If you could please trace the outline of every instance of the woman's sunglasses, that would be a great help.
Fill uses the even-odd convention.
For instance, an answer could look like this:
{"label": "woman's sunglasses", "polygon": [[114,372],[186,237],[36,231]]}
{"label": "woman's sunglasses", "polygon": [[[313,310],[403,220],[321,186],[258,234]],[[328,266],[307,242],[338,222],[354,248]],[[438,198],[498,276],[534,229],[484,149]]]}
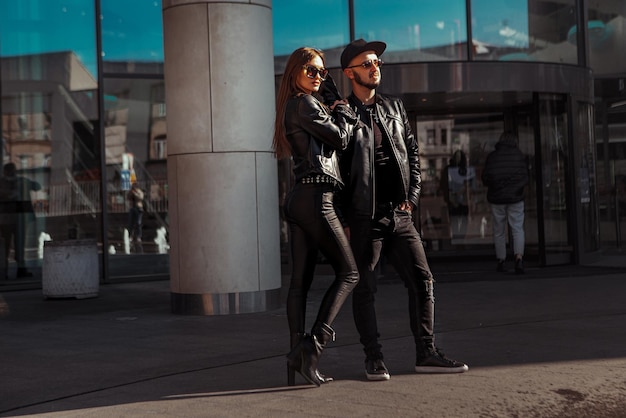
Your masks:
{"label": "woman's sunglasses", "polygon": [[328,75],[328,70],[324,68],[318,68],[314,66],[310,65],[306,65],[302,67],[304,68],[306,72],[306,76],[311,79],[315,79],[318,74],[319,74],[321,80],[324,81]]}

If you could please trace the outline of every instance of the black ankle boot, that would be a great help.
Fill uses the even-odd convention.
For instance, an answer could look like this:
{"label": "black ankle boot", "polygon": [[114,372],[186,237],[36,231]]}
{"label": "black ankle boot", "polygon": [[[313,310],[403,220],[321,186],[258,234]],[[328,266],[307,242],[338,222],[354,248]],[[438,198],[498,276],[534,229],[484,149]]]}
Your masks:
{"label": "black ankle boot", "polygon": [[[287,366],[288,382],[288,386],[295,386],[295,369],[290,365],[290,361],[288,360]],[[294,334],[293,332],[290,336],[290,353],[294,348],[300,341],[305,334],[298,333]]]}
{"label": "black ankle boot", "polygon": [[[290,334],[290,348],[292,349],[298,345],[298,344],[305,335],[306,334],[299,333],[295,334]],[[288,368],[288,386],[295,386],[295,374],[296,370],[290,366],[288,361],[287,370]],[[322,384],[330,382],[334,380],[333,378],[325,375],[318,370],[316,370],[316,374],[318,379]]]}
{"label": "black ankle boot", "polygon": [[331,327],[323,323],[319,322],[314,325],[311,336],[305,335],[291,352],[287,356],[289,366],[297,371],[310,383],[319,386],[324,382],[316,368],[320,357],[325,346],[330,340],[334,338],[334,332]]}

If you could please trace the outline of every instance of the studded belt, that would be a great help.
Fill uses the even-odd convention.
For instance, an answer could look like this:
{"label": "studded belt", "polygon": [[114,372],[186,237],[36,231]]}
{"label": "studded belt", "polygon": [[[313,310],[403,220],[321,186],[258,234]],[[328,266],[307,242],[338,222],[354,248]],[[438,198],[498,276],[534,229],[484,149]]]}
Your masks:
{"label": "studded belt", "polygon": [[336,186],[339,184],[338,181],[331,177],[326,175],[310,175],[312,176],[307,176],[300,179],[300,183],[305,184],[330,184],[334,186]]}

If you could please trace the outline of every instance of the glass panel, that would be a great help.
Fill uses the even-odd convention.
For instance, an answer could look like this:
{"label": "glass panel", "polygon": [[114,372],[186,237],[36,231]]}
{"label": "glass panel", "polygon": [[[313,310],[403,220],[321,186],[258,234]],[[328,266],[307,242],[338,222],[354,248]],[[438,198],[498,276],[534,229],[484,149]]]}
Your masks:
{"label": "glass panel", "polygon": [[[525,242],[526,246],[524,255],[537,254],[539,250],[539,228],[537,192],[539,185],[536,175],[536,170],[537,160],[535,150],[535,127],[532,108],[518,110],[515,114],[513,118],[515,125],[512,129],[518,133],[519,147],[523,154],[527,156],[528,166],[529,182],[526,191],[524,203],[525,217],[524,222]],[[508,239],[512,238],[509,233]]]}
{"label": "glass panel", "polygon": [[439,0],[424,0],[417,2],[409,2],[401,0],[354,0],[354,14],[355,38],[363,38],[367,40],[380,40],[387,43],[387,49],[385,53],[385,62],[443,61],[450,60],[467,60],[467,33],[465,0],[447,0],[444,8]]}
{"label": "glass panel", "polygon": [[576,27],[576,0],[550,1],[528,0],[512,0],[495,2],[491,0],[471,0],[472,30],[475,60],[528,61],[554,62],[576,64],[577,56],[575,31]]}
{"label": "glass panel", "polygon": [[[21,0],[0,2],[0,52],[3,57],[24,56],[43,61],[53,54],[66,54],[69,50],[76,64],[82,66],[82,72],[87,71],[90,78],[97,79],[97,63],[95,29],[95,17],[94,1],[88,0]],[[32,80],[36,79],[43,80],[67,75],[52,71],[49,65],[35,68],[32,64],[22,69],[25,78]],[[73,74],[76,78],[81,74]]]}
{"label": "glass panel", "polygon": [[[422,173],[422,191],[420,203],[422,235],[430,250],[439,251],[454,249],[482,248],[493,254],[492,220],[491,209],[486,197],[487,189],[482,185],[481,176],[487,154],[492,151],[504,128],[503,114],[482,114],[480,115],[458,115],[452,118],[421,120],[416,123],[416,130],[420,149]],[[536,179],[531,175],[529,189],[526,194],[525,206],[526,214],[525,225],[527,249],[532,248],[536,249],[538,245],[535,187]],[[529,112],[519,112],[516,117],[516,128],[520,139],[519,146],[523,153],[527,155],[531,166],[534,159],[534,138],[532,120]],[[459,163],[464,157],[466,162],[465,167]]]}
{"label": "glass panel", "polygon": [[431,250],[447,250],[459,246],[482,244],[492,246],[491,219],[490,207],[486,199],[486,190],[479,179],[486,156],[485,150],[491,142],[495,143],[503,129],[502,114],[493,115],[459,115],[451,118],[421,121],[416,124],[416,134],[420,148],[422,175],[422,190],[420,204],[422,231],[424,240],[431,243]]}
{"label": "glass panel", "polygon": [[541,163],[543,195],[542,209],[544,218],[544,230],[546,257],[546,264],[570,262],[569,255],[572,250],[570,243],[568,231],[568,209],[567,205],[568,175],[568,162],[569,158],[567,120],[566,100],[556,96],[541,96],[539,104],[540,119],[539,123],[541,142],[541,151],[542,159]]}
{"label": "glass panel", "polygon": [[[326,0],[318,0],[314,2],[298,0],[273,0],[272,4],[275,65],[275,73],[282,74],[288,56],[296,49],[303,46],[308,46],[318,48],[324,51],[326,56],[326,63],[328,67],[339,67],[339,58],[344,46],[350,42],[349,31],[348,1]],[[303,18],[303,11],[311,8],[312,6],[318,14],[316,18]]]}
{"label": "glass panel", "polygon": [[601,242],[603,248],[613,248],[622,246],[626,239],[626,107],[623,102],[618,102],[613,106],[607,106],[600,104],[596,107],[598,112],[596,129],[597,151],[597,176],[599,201],[598,206]]}
{"label": "glass panel", "polygon": [[583,237],[582,248],[583,252],[589,252],[597,250],[599,245],[596,192],[595,163],[596,159],[595,152],[595,144],[593,126],[593,109],[592,105],[584,103],[578,103],[577,108],[577,113],[574,138],[580,138],[581,151],[577,169],[579,197],[577,198],[580,200]]}
{"label": "glass panel", "polygon": [[164,57],[163,48],[162,5],[161,0],[101,0],[102,53],[104,73],[123,73],[162,74]]}
{"label": "glass panel", "polygon": [[[168,192],[166,159],[167,155],[167,136],[165,118],[164,80],[145,80],[118,78],[104,78],[105,104],[105,133],[108,224],[109,262],[111,278],[149,274],[168,274],[168,220],[167,216]],[[141,190],[143,196],[133,197],[131,190],[133,183]],[[136,207],[140,201],[142,208]]]}
{"label": "glass panel", "polygon": [[589,6],[588,13],[588,20],[589,54],[590,63],[595,75],[614,74],[626,72],[626,57],[623,51],[626,50],[626,7],[623,1],[618,7],[618,2],[586,2]]}
{"label": "glass panel", "polygon": [[[20,275],[25,267],[33,272],[35,280],[40,279],[43,242],[50,239],[57,241],[80,238],[100,238],[100,156],[98,136],[98,114],[96,68],[94,2],[81,0],[27,0],[18,2],[0,2],[0,36],[2,55],[1,80],[2,161],[5,167],[2,177],[2,192],[3,210],[1,223],[4,240],[9,250],[9,278],[28,279],[28,275]],[[9,189],[11,184],[22,184],[18,190]],[[17,177],[11,172],[14,164]],[[27,180],[11,180],[20,177]]]}

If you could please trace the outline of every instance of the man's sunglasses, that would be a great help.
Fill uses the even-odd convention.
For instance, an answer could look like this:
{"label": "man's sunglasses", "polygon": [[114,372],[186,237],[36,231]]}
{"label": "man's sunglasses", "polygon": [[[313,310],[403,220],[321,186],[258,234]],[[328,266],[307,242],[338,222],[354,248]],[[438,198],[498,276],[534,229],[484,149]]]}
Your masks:
{"label": "man's sunglasses", "polygon": [[318,74],[319,74],[321,80],[324,81],[328,75],[328,70],[324,68],[318,68],[314,66],[310,65],[306,65],[302,67],[304,68],[306,72],[306,76],[311,79],[315,79]]}
{"label": "man's sunglasses", "polygon": [[371,66],[375,66],[378,68],[382,66],[383,65],[383,61],[379,59],[374,59],[376,60],[368,60],[360,64],[352,66],[347,67],[347,68],[351,68],[362,67],[366,69],[369,69],[373,67]]}

